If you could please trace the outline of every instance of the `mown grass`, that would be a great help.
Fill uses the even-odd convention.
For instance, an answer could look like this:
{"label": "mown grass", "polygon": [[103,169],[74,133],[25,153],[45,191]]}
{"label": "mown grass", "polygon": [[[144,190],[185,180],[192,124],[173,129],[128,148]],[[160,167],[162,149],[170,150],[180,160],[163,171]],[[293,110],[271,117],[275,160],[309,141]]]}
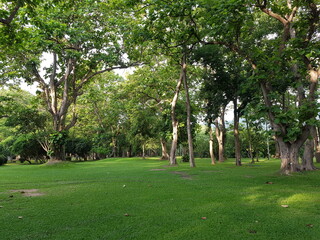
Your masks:
{"label": "mown grass", "polygon": [[[197,159],[197,168],[191,169],[186,162],[176,167],[167,167],[167,162],[151,159],[130,158],[132,159],[110,159],[98,161],[60,164],[51,166],[41,165],[8,165],[0,167],[0,239],[69,239],[185,239],[300,239],[320,239],[320,171],[283,176],[278,174],[279,160],[264,161],[252,165],[245,162],[243,167],[236,167],[232,160],[212,166],[209,159]],[[28,197],[18,192],[9,191],[23,189],[38,189],[44,196]],[[280,205],[288,205],[287,209]],[[270,181],[274,184],[265,184]]]}

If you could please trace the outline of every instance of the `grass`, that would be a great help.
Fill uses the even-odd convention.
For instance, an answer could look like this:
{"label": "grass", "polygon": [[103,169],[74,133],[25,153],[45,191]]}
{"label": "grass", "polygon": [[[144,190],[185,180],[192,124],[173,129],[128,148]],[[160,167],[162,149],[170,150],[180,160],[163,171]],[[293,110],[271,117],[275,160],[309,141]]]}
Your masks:
{"label": "grass", "polygon": [[[6,165],[0,167],[0,236],[1,240],[30,239],[140,239],[167,239],[171,240],[182,239],[269,239],[283,240],[320,239],[320,175],[318,171],[284,176],[278,174],[279,160],[267,160],[252,165],[245,161],[243,167],[236,167],[232,160],[212,166],[209,159],[197,159],[197,168],[191,169],[186,162],[176,167],[166,167],[167,162],[151,159],[128,158],[52,165]],[[19,192],[9,192],[23,189],[36,189],[45,195],[35,197],[25,196]],[[280,205],[288,205],[287,209]],[[270,181],[274,184],[265,184]]]}

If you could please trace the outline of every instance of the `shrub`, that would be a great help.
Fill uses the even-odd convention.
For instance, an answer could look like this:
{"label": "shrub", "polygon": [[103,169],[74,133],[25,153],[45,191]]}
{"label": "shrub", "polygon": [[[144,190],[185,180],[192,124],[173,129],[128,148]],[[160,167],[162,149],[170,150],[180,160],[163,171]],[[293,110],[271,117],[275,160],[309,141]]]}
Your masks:
{"label": "shrub", "polygon": [[7,157],[3,155],[0,155],[0,166],[7,163]]}

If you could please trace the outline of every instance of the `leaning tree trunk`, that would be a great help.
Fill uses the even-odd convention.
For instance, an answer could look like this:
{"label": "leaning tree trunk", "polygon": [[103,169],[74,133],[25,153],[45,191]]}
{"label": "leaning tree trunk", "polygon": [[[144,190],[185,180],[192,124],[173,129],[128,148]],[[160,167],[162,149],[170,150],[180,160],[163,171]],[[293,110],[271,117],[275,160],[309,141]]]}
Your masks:
{"label": "leaning tree trunk", "polygon": [[166,141],[162,138],[160,139],[161,145],[161,149],[162,153],[161,160],[169,160],[170,157],[167,151],[167,145]]}
{"label": "leaning tree trunk", "polygon": [[234,102],[234,132],[235,148],[235,152],[236,164],[237,166],[241,166],[241,150],[239,134],[239,115],[237,107],[237,99],[235,99]]}
{"label": "leaning tree trunk", "polygon": [[211,160],[211,164],[214,165],[216,164],[215,160],[214,151],[214,141],[212,129],[211,123],[210,122],[209,131],[209,138],[210,136],[209,143],[209,151]]}
{"label": "leaning tree trunk", "polygon": [[177,163],[176,158],[176,154],[178,142],[178,121],[176,117],[176,111],[175,113],[176,105],[178,100],[180,89],[183,79],[184,65],[182,65],[181,70],[180,76],[177,82],[175,93],[171,103],[171,111],[172,131],[172,142],[171,146],[170,157],[169,162],[170,160],[170,165],[176,165]]}
{"label": "leaning tree trunk", "polygon": [[190,103],[189,90],[186,75],[186,55],[184,55],[183,60],[183,67],[182,65],[183,73],[183,82],[186,96],[186,100],[187,118],[187,127],[188,143],[189,155],[189,159],[190,167],[195,167],[194,153],[193,142],[192,132],[191,125],[191,108]]}

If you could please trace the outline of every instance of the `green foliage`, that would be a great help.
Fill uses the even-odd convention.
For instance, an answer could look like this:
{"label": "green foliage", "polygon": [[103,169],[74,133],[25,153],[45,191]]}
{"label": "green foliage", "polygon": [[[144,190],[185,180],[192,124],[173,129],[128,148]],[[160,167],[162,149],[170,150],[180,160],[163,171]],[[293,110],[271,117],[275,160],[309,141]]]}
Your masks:
{"label": "green foliage", "polygon": [[46,157],[46,153],[41,146],[37,140],[35,136],[28,134],[23,134],[18,137],[13,143],[12,148],[12,152],[16,155],[20,155],[21,159],[33,159],[31,158],[40,159]]}
{"label": "green foliage", "polygon": [[67,138],[65,146],[65,150],[66,154],[70,154],[84,158],[89,154],[92,148],[92,143],[90,140],[82,138],[69,138],[71,137]]}

